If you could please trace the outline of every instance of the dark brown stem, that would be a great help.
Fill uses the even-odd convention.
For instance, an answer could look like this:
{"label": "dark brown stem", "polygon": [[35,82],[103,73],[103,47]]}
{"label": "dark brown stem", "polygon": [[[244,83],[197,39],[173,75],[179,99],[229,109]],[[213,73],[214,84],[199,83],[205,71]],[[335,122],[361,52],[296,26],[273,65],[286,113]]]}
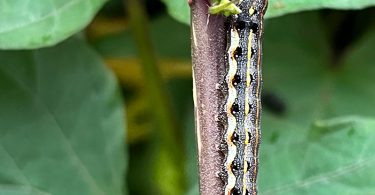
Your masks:
{"label": "dark brown stem", "polygon": [[195,118],[197,138],[199,162],[200,192],[201,195],[215,195],[223,193],[224,185],[223,181],[219,178],[218,174],[221,170],[223,160],[224,156],[219,152],[219,144],[222,139],[222,135],[219,129],[219,124],[217,116],[219,116],[220,96],[222,95],[218,89],[219,83],[224,78],[225,66],[225,61],[224,59],[226,34],[224,30],[224,17],[219,15],[215,16],[207,14],[209,5],[208,0],[194,0],[190,3],[191,9],[191,24],[193,73],[194,81],[194,86]]}

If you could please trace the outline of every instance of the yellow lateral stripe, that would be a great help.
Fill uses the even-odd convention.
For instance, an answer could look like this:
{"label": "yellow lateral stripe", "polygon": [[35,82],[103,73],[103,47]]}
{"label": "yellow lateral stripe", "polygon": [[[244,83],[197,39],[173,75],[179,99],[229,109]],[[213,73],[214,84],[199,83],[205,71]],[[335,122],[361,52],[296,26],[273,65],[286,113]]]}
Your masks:
{"label": "yellow lateral stripe", "polygon": [[231,169],[231,165],[235,158],[237,152],[237,148],[232,141],[232,137],[236,127],[236,120],[235,116],[231,112],[232,105],[235,101],[237,95],[236,90],[234,86],[232,81],[237,71],[237,62],[234,58],[234,54],[236,50],[239,45],[240,38],[238,33],[235,28],[232,28],[230,33],[231,39],[230,37],[231,44],[230,42],[230,47],[227,54],[229,67],[228,73],[226,77],[226,82],[228,86],[228,98],[226,104],[228,123],[225,135],[226,140],[228,147],[228,153],[227,158],[225,162],[225,166],[228,174],[228,179],[225,188],[225,195],[230,195],[232,190],[235,185],[236,178]]}

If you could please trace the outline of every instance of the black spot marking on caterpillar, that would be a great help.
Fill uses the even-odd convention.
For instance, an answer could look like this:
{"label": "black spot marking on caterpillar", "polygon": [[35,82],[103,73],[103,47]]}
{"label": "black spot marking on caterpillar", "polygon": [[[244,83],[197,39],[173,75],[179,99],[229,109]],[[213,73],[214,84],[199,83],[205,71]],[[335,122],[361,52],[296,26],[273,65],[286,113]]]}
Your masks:
{"label": "black spot marking on caterpillar", "polygon": [[251,111],[253,107],[251,103],[248,103],[249,107],[249,113]]}
{"label": "black spot marking on caterpillar", "polygon": [[251,168],[251,163],[248,161],[246,161],[248,165],[247,168],[247,172],[249,172]]}
{"label": "black spot marking on caterpillar", "polygon": [[242,80],[240,75],[236,74],[233,79],[232,82],[233,86],[237,86]]}
{"label": "black spot marking on caterpillar", "polygon": [[254,77],[253,74],[251,74],[249,75],[250,79],[250,83],[251,85],[254,81]]}
{"label": "black spot marking on caterpillar", "polygon": [[252,33],[257,33],[257,32],[259,29],[259,25],[257,23],[251,22],[250,25],[250,29],[254,32]]}
{"label": "black spot marking on caterpillar", "polygon": [[253,139],[252,138],[252,136],[250,132],[247,132],[249,140]]}
{"label": "black spot marking on caterpillar", "polygon": [[240,167],[241,165],[238,159],[236,159],[232,162],[231,166],[232,172],[236,174],[238,173],[238,171],[242,168]]}
{"label": "black spot marking on caterpillar", "polygon": [[251,50],[251,57],[255,56],[254,53],[255,55],[255,51],[252,47]]}
{"label": "black spot marking on caterpillar", "polygon": [[239,135],[235,132],[234,132],[231,138],[231,139],[233,143],[237,143],[239,140]]}
{"label": "black spot marking on caterpillar", "polygon": [[241,195],[241,193],[239,189],[237,188],[233,188],[231,194],[232,195]]}
{"label": "black spot marking on caterpillar", "polygon": [[237,47],[235,51],[234,52],[234,57],[237,58],[242,55],[242,48],[241,47]]}
{"label": "black spot marking on caterpillar", "polygon": [[234,116],[235,115],[239,112],[239,105],[236,103],[234,103],[231,108],[231,112]]}
{"label": "black spot marking on caterpillar", "polygon": [[246,26],[246,22],[242,20],[238,19],[236,23],[234,24],[236,29],[239,31],[245,28]]}

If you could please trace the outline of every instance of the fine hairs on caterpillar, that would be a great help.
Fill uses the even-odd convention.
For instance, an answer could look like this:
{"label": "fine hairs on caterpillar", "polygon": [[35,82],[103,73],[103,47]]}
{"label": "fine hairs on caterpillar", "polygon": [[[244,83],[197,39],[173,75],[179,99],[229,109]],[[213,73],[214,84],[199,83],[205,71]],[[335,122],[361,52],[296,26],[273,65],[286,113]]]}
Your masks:
{"label": "fine hairs on caterpillar", "polygon": [[267,0],[238,0],[235,5],[241,10],[241,13],[233,15],[227,17],[226,25],[227,37],[227,47],[225,55],[226,68],[225,77],[220,88],[223,92],[224,96],[220,118],[223,123],[223,140],[220,148],[225,156],[221,173],[219,174],[224,183],[224,187],[223,191],[225,195],[257,195],[257,181],[259,158],[258,153],[261,135],[260,128],[261,100],[261,85],[262,81],[261,74],[262,49],[261,45],[263,30],[263,19],[267,5]]}

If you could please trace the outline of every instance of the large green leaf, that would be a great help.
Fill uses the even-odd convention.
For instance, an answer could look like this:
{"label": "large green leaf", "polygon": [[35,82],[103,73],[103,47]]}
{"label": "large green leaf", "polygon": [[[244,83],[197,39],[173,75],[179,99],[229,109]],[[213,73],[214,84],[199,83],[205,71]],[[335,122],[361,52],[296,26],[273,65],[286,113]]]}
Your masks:
{"label": "large green leaf", "polygon": [[272,144],[268,142],[264,146],[262,158],[261,190],[261,194],[277,195],[288,194],[309,194],[313,195],[326,194],[373,194],[375,191],[375,155],[373,151],[375,150],[375,118],[350,117],[342,117],[322,121],[318,120],[311,126],[310,130],[305,139],[285,141],[283,144],[283,137],[292,138],[291,132],[300,130],[302,129],[283,129],[289,133],[280,133],[277,143]]}
{"label": "large green leaf", "polygon": [[107,0],[51,0],[47,1],[43,0],[0,0],[0,49],[26,49],[43,47],[53,45],[63,40],[84,28],[91,20],[98,10],[104,3]]}
{"label": "large green leaf", "polygon": [[96,54],[86,46],[83,42],[76,39],[71,39],[55,47],[31,51],[16,51],[0,52],[0,188],[0,194],[9,195],[42,194],[67,195],[122,194],[125,161],[124,156],[124,123],[122,103],[116,81],[113,76],[105,67]]}
{"label": "large green leaf", "polygon": [[274,17],[287,14],[306,10],[310,10],[326,8],[337,9],[360,9],[371,6],[375,6],[375,1],[373,0],[316,0],[269,0],[269,4],[267,12],[266,17]]}
{"label": "large green leaf", "polygon": [[[306,10],[310,10],[326,8],[337,9],[360,9],[371,6],[375,5],[375,0],[269,0],[268,11],[267,9],[266,17],[269,18]],[[186,24],[190,24],[190,10],[188,5],[187,0],[163,0],[168,8],[169,14],[177,20]]]}
{"label": "large green leaf", "polygon": [[[261,148],[260,189],[261,194],[351,194],[374,194],[375,168],[374,164],[375,156],[375,135],[373,131],[375,127],[375,87],[371,83],[375,83],[375,70],[372,58],[375,44],[375,31],[370,32],[361,41],[352,45],[340,63],[335,66],[331,64],[329,42],[322,31],[323,27],[321,19],[314,14],[301,14],[268,21],[266,28],[264,52],[264,77],[265,89],[273,92],[286,101],[287,112],[282,116],[275,116],[266,111],[262,122],[263,126],[263,143]],[[358,117],[347,117],[354,115]]]}

